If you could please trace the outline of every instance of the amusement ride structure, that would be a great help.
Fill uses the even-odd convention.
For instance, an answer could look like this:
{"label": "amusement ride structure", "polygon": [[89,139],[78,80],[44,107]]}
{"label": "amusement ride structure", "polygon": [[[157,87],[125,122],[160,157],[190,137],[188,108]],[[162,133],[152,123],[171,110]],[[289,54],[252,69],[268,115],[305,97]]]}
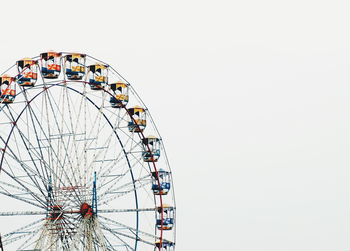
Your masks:
{"label": "amusement ride structure", "polygon": [[172,176],[162,139],[147,108],[134,89],[112,66],[86,54],[58,52],[47,52],[33,58],[25,58],[18,61],[0,76],[0,232],[0,250],[44,251],[71,250],[87,251],[108,250],[174,251],[175,247],[175,202]]}

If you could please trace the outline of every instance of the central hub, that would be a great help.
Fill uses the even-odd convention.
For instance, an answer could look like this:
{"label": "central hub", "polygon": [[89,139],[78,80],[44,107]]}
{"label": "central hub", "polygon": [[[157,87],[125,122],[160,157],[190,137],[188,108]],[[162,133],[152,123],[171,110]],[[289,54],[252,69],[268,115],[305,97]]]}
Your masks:
{"label": "central hub", "polygon": [[93,210],[92,208],[88,203],[84,202],[81,206],[80,209],[80,213],[83,218],[90,218],[93,214]]}
{"label": "central hub", "polygon": [[58,205],[54,205],[53,207],[52,205],[50,212],[49,217],[48,219],[52,221],[55,221],[63,219],[63,217],[62,206]]}

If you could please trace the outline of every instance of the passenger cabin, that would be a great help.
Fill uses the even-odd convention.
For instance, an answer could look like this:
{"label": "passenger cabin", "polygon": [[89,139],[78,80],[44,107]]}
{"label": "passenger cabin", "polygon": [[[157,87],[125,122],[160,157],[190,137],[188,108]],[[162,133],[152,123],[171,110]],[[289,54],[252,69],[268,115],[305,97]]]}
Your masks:
{"label": "passenger cabin", "polygon": [[65,74],[68,80],[82,80],[85,74],[85,67],[86,55],[84,54],[69,54],[64,57],[64,68]]}
{"label": "passenger cabin", "polygon": [[128,123],[128,128],[130,132],[136,132],[138,133],[143,132],[146,126],[146,114],[145,109],[138,106],[136,106],[132,108],[127,109],[130,116],[130,120]]}
{"label": "passenger cabin", "polygon": [[170,172],[165,171],[161,169],[157,172],[152,172],[152,188],[154,195],[167,195],[171,187],[171,177]]}
{"label": "passenger cabin", "polygon": [[16,95],[16,91],[14,83],[14,78],[7,75],[4,75],[0,77],[0,103],[5,104],[9,104],[14,102]]}
{"label": "passenger cabin", "polygon": [[16,78],[16,82],[21,86],[27,86],[29,87],[34,86],[37,80],[37,69],[38,69],[37,65],[37,61],[30,58],[25,58],[21,60],[18,60],[16,63],[18,71],[18,74]]}
{"label": "passenger cabin", "polygon": [[55,79],[59,77],[61,70],[61,53],[53,52],[48,52],[44,53],[41,53],[40,55],[41,67],[41,71],[43,78],[50,79]]}
{"label": "passenger cabin", "polygon": [[129,94],[128,96],[129,88],[127,84],[120,81],[115,83],[110,84],[110,88],[113,92],[113,96],[111,96],[110,101],[111,106],[114,108],[121,108],[126,106],[129,100]]}
{"label": "passenger cabin", "polygon": [[[173,228],[174,224],[174,215],[175,211],[174,208],[164,204],[163,207],[158,207],[157,212],[157,216],[156,225],[159,230],[170,230]],[[162,214],[163,211],[163,216]],[[162,219],[163,217],[163,221]]]}
{"label": "passenger cabin", "polygon": [[143,138],[142,141],[143,150],[142,155],[144,162],[157,162],[160,156],[160,139],[153,136],[148,136],[150,137]]}
{"label": "passenger cabin", "polygon": [[164,250],[165,251],[171,251],[175,250],[175,243],[172,242],[167,240],[162,240],[162,242],[158,241],[155,243],[155,247],[154,251],[156,251],[160,249]]}
{"label": "passenger cabin", "polygon": [[104,85],[108,83],[108,67],[107,65],[97,64],[96,65],[92,65],[88,66],[88,82],[92,90],[102,90]]}

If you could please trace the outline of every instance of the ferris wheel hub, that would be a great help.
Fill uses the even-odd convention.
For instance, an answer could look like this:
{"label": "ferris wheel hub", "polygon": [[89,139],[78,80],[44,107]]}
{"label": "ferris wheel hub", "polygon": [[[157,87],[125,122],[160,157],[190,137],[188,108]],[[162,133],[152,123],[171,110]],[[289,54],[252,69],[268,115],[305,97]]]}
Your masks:
{"label": "ferris wheel hub", "polygon": [[80,213],[83,218],[89,218],[93,215],[93,211],[91,205],[87,204],[89,203],[84,202],[81,206],[80,209]]}
{"label": "ferris wheel hub", "polygon": [[50,211],[48,220],[55,221],[59,220],[63,218],[63,215],[62,206],[58,205],[55,205],[51,207],[51,213]]}

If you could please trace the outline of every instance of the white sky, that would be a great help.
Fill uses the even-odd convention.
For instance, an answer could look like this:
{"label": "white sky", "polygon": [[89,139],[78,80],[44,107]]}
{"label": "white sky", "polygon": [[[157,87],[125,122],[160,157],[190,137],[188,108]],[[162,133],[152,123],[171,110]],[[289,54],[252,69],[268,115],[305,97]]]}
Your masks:
{"label": "white sky", "polygon": [[149,108],[165,141],[174,175],[178,213],[177,226],[177,250],[297,251],[310,251],[349,250],[350,220],[350,116],[350,37],[349,28],[350,18],[348,1],[297,0],[293,1],[181,1],[105,1],[72,0],[68,1],[6,1],[1,2],[0,28],[1,33],[0,52],[0,69],[5,70],[17,60],[25,56],[34,56],[46,50],[75,51],[89,54],[109,63],[131,82]]}

